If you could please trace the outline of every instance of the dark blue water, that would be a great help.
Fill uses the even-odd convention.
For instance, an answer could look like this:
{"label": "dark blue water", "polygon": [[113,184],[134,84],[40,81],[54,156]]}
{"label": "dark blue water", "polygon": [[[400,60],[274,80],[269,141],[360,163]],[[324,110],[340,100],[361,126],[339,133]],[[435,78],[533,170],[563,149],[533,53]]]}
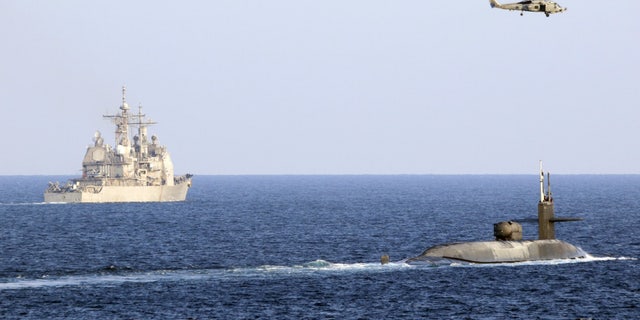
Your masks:
{"label": "dark blue water", "polygon": [[[640,319],[640,251],[640,176],[581,175],[552,177],[557,216],[582,216],[585,221],[560,224],[556,229],[559,238],[581,247],[594,257],[579,261],[558,261],[497,265],[477,265],[409,266],[400,262],[380,266],[379,257],[386,252],[394,262],[419,254],[427,247],[444,242],[492,239],[493,222],[536,217],[539,187],[537,175],[507,176],[196,176],[186,202],[141,204],[42,204],[42,193],[49,180],[63,180],[67,177],[0,177],[0,318],[33,319],[51,318],[168,319],[320,319],[432,318],[437,319],[579,319]],[[524,238],[536,238],[536,224],[524,224]]]}

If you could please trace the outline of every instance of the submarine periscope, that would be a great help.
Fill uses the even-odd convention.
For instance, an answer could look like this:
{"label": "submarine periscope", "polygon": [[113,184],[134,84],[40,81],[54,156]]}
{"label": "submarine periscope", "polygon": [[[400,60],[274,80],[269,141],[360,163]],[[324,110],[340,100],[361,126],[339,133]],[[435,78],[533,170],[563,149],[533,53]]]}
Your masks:
{"label": "submarine periscope", "polygon": [[545,175],[542,169],[542,162],[540,162],[540,199],[538,205],[538,240],[522,240],[522,226],[516,221],[505,221],[494,224],[494,241],[463,242],[438,245],[427,249],[421,255],[404,260],[408,264],[432,264],[445,260],[484,264],[499,263],[511,263],[531,261],[563,259],[574,259],[583,258],[587,255],[583,250],[571,244],[555,238],[555,222],[579,221],[583,219],[579,218],[563,218],[555,217],[553,200],[550,185],[550,173],[546,175],[547,185],[546,191],[544,186]]}

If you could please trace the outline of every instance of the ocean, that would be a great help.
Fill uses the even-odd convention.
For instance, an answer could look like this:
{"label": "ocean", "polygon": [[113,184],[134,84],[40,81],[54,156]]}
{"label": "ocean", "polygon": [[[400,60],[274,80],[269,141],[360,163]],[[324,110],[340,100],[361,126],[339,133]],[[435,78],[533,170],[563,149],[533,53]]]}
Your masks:
{"label": "ocean", "polygon": [[[50,176],[0,176],[0,319],[381,319],[640,319],[640,175],[559,175],[551,177],[556,217],[583,217],[584,221],[557,224],[556,236],[590,253],[586,259],[487,265],[452,263],[433,266],[404,264],[403,259],[416,256],[430,246],[451,242],[493,239],[493,223],[513,219],[522,220],[524,239],[536,239],[538,226],[528,220],[536,217],[539,194],[538,175],[411,175],[295,176],[195,176],[186,202],[167,203],[93,204],[43,204],[43,193],[49,181],[63,181],[70,177]],[[393,263],[380,265],[380,256],[387,253]]]}

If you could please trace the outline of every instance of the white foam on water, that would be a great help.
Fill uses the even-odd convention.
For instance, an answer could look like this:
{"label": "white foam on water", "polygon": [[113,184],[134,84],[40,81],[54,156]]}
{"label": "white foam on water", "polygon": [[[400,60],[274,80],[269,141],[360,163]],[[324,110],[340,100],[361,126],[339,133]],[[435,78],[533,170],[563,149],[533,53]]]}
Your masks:
{"label": "white foam on water", "polygon": [[561,264],[625,260],[637,260],[637,258],[627,257],[596,257],[588,255],[584,258],[535,261],[511,263],[491,264],[480,264],[452,262],[448,264],[438,264],[410,265],[402,261],[388,263],[383,265],[378,262],[374,263],[334,263],[323,260],[317,260],[299,265],[288,266],[268,265],[256,267],[220,269],[166,270],[161,270],[145,272],[134,272],[123,274],[99,274],[53,277],[45,276],[35,279],[28,279],[20,277],[11,279],[0,279],[0,287],[0,291],[5,290],[35,289],[40,288],[74,286],[116,286],[126,283],[145,283],[163,281],[193,281],[210,280],[223,281],[231,279],[251,278],[256,277],[261,278],[311,276],[329,274],[348,274],[364,272],[380,273],[416,269],[434,269],[452,267],[494,267],[536,265],[557,265]]}
{"label": "white foam on water", "polygon": [[0,202],[0,206],[26,206],[39,205],[58,204],[65,204],[67,203],[59,202],[53,202],[49,203],[43,202],[28,202],[20,203],[8,202],[4,203]]}
{"label": "white foam on water", "polygon": [[286,274],[291,275],[300,275],[324,273],[338,273],[361,272],[368,272],[373,271],[383,272],[412,267],[402,262],[396,262],[383,265],[378,262],[376,263],[334,263],[323,260],[317,260],[300,265],[286,266],[266,265],[255,268],[238,268],[232,269],[232,273],[242,274],[250,276]]}
{"label": "white foam on water", "polygon": [[333,263],[322,260],[317,260],[306,264],[289,266],[266,265],[257,267],[220,269],[170,270],[161,270],[157,271],[121,274],[103,274],[68,276],[55,277],[45,276],[35,279],[29,279],[20,277],[11,279],[6,282],[0,283],[0,291],[5,290],[73,286],[113,286],[125,283],[139,283],[163,281],[187,281],[210,280],[222,280],[258,277],[280,277],[303,276],[312,276],[316,274],[333,273],[372,272],[386,272],[411,267],[403,263],[391,263],[384,265],[377,263]]}
{"label": "white foam on water", "polygon": [[534,261],[528,261],[508,263],[490,264],[464,264],[464,266],[477,266],[484,267],[507,266],[512,266],[516,267],[519,266],[552,265],[572,264],[577,263],[585,263],[606,261],[625,260],[636,260],[635,258],[623,257],[597,257],[587,254],[583,258],[565,259],[540,260]]}
{"label": "white foam on water", "polygon": [[49,277],[44,277],[37,279],[27,279],[17,278],[12,281],[4,283],[0,283],[0,290],[22,289],[29,288],[60,287],[65,286],[100,285],[119,284],[127,282],[151,282],[156,280],[143,275],[127,275],[123,276],[111,275],[88,275],[86,276],[72,276],[51,278]]}

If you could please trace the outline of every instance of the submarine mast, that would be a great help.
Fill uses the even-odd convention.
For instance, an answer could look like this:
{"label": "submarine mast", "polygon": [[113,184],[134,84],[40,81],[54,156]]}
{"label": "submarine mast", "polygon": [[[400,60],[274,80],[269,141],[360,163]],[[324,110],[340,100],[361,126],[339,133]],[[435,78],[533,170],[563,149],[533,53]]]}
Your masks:
{"label": "submarine mast", "polygon": [[542,168],[542,161],[540,161],[540,200],[538,204],[538,226],[539,240],[555,239],[554,214],[554,205],[550,187],[550,174],[547,172],[547,184],[548,182],[546,193],[544,186],[544,172]]}

